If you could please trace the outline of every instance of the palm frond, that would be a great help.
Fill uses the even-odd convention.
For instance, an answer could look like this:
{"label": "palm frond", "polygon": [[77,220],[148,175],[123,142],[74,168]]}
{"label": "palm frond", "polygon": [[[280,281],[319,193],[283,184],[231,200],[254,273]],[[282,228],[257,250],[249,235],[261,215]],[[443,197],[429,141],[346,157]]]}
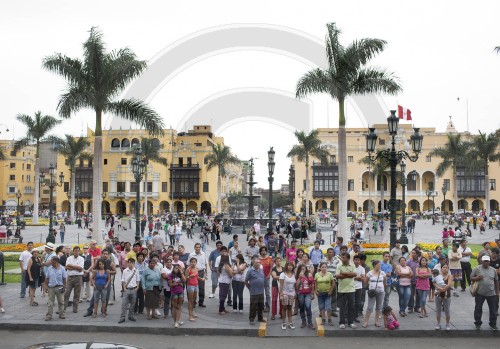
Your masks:
{"label": "palm frond", "polygon": [[339,60],[339,57],[344,54],[344,48],[339,42],[339,38],[341,31],[336,25],[336,23],[327,23],[327,32],[325,40],[326,44],[326,54],[329,66],[329,70],[334,71],[336,70],[336,65]]}
{"label": "palm frond", "polygon": [[106,106],[105,110],[125,119],[129,120],[143,127],[152,135],[163,135],[164,122],[161,116],[143,102],[136,99],[123,99],[116,102],[109,102]]}
{"label": "palm frond", "polygon": [[3,149],[0,149],[0,160],[5,160],[6,158],[5,154],[4,153]]}
{"label": "palm frond", "polygon": [[393,74],[382,69],[378,69],[374,67],[359,70],[359,71],[352,88],[353,92],[357,94],[378,93],[382,92],[394,95],[402,91],[402,87],[399,82],[399,79]]}
{"label": "palm frond", "polygon": [[82,63],[80,60],[67,57],[59,53],[44,58],[42,63],[42,67],[47,70],[63,76],[65,78],[72,84],[80,83],[84,77],[84,73],[82,71]]}
{"label": "palm frond", "polygon": [[365,39],[356,40],[349,45],[345,50],[344,59],[354,71],[358,70],[379,53],[383,51],[387,43],[385,40],[369,38],[363,38]]}
{"label": "palm frond", "polygon": [[109,63],[109,71],[106,83],[107,87],[106,88],[109,92],[111,96],[121,92],[128,84],[132,80],[141,74],[147,66],[146,61],[141,61],[137,60],[137,56],[128,48],[113,51],[108,55]]}
{"label": "palm frond", "polygon": [[70,84],[68,90],[60,96],[57,107],[60,116],[64,118],[70,118],[72,114],[76,113],[83,108],[93,108],[96,104],[94,96],[85,89],[83,84]]}
{"label": "palm frond", "polygon": [[14,142],[14,147],[13,149],[14,153],[15,153],[21,149],[27,147],[31,145],[33,145],[33,141],[31,138],[27,137],[22,137],[24,138],[19,139]]}
{"label": "palm frond", "polygon": [[321,69],[317,68],[310,71],[300,78],[297,84],[296,89],[296,97],[301,98],[313,93],[330,93],[335,85],[330,79],[328,75]]}

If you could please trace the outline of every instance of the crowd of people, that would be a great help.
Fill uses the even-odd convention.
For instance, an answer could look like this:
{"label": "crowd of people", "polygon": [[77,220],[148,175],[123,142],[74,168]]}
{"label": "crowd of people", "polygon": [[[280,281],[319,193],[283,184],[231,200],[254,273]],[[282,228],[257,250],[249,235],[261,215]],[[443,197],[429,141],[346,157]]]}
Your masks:
{"label": "crowd of people", "polygon": [[[148,320],[171,318],[173,327],[178,328],[185,321],[197,322],[197,309],[205,309],[206,287],[209,291],[208,298],[219,298],[217,314],[222,317],[231,312],[239,314],[247,313],[250,324],[267,321],[263,314],[269,312],[272,320],[280,319],[282,330],[293,330],[297,322],[301,328],[315,329],[313,318],[313,303],[317,302],[322,323],[335,326],[333,318],[337,318],[339,329],[374,326],[394,330],[405,324],[403,318],[415,313],[422,318],[430,316],[426,302],[435,302],[436,330],[450,330],[450,302],[474,282],[475,298],[474,323],[477,328],[481,328],[483,303],[487,302],[489,309],[489,327],[497,330],[500,261],[498,248],[491,248],[487,242],[478,255],[478,266],[472,269],[471,264],[472,252],[464,238],[458,243],[445,238],[432,254],[421,251],[418,246],[411,250],[398,242],[379,259],[369,259],[354,236],[347,244],[340,236],[326,251],[322,251],[321,231],[316,236],[316,240],[308,249],[300,248],[300,239],[304,240],[300,221],[278,228],[279,234],[269,229],[264,236],[258,221],[251,227],[247,247],[240,245],[238,234],[225,246],[220,239],[220,229],[217,222],[201,229],[200,242],[187,241],[194,244],[194,252],[188,254],[176,232],[182,221],[164,226],[165,238],[153,227],[144,238],[135,242],[119,241],[109,234],[101,249],[93,239],[80,250],[80,246],[45,244],[43,254],[33,248],[31,241],[19,259],[22,271],[21,298],[25,298],[27,289],[30,306],[39,306],[35,295],[40,286],[39,296],[46,297],[48,306],[45,321],[51,321],[56,303],[59,318],[64,319],[67,308],[78,314],[80,304],[86,301],[85,317],[107,317],[107,308],[115,302],[115,278],[120,279],[121,310],[118,322],[134,321],[140,313]],[[389,304],[391,292],[397,292],[399,309],[392,309]],[[207,254],[206,246],[215,239],[215,248]],[[244,294],[249,294],[249,309],[244,308]],[[171,230],[175,238],[170,240]],[[165,241],[168,235],[170,244]]]}

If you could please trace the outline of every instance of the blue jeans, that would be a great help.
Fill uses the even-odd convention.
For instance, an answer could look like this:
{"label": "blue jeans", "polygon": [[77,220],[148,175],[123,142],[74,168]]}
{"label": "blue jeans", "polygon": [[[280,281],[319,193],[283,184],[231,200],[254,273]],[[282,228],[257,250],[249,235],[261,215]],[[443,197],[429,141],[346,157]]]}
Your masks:
{"label": "blue jeans", "polygon": [[166,291],[166,289],[162,290],[164,291],[164,315],[167,316],[168,316],[170,308],[171,294],[171,292],[170,291]]}
{"label": "blue jeans", "polygon": [[26,293],[27,284],[26,279],[27,275],[27,271],[25,270],[24,270],[21,275],[21,290],[20,295],[21,297],[25,297]]}
{"label": "blue jeans", "polygon": [[309,294],[299,294],[297,295],[298,299],[300,312],[300,316],[302,320],[302,322],[306,322],[306,313],[307,315],[307,322],[308,324],[312,324],[312,320],[311,299],[311,295]]}
{"label": "blue jeans", "polygon": [[429,290],[422,290],[416,289],[416,292],[419,298],[419,302],[418,307],[420,309],[424,308],[426,305],[426,299],[429,292]]}
{"label": "blue jeans", "polygon": [[64,231],[60,231],[60,236],[61,244],[65,243],[64,242],[65,231],[64,233]]}
{"label": "blue jeans", "polygon": [[329,292],[320,292],[317,298],[318,298],[318,304],[319,310],[331,311],[331,296],[327,293]]}
{"label": "blue jeans", "polygon": [[398,288],[399,300],[399,304],[400,312],[405,312],[409,302],[411,294],[411,285],[406,286],[402,286],[400,284]]}

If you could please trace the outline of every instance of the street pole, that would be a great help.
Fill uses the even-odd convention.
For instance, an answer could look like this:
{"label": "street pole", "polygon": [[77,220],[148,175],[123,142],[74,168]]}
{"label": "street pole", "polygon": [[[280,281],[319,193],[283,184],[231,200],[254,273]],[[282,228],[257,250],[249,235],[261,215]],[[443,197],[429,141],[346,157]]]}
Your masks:
{"label": "street pole", "polygon": [[419,128],[414,128],[414,132],[411,136],[410,139],[412,150],[415,155],[411,155],[407,152],[403,150],[397,151],[395,145],[396,141],[395,137],[398,131],[399,118],[396,115],[396,111],[391,109],[391,114],[387,119],[389,134],[391,137],[391,148],[389,149],[378,151],[374,157],[373,153],[375,152],[376,142],[378,137],[375,132],[375,128],[369,128],[369,132],[366,136],[366,149],[368,153],[368,159],[374,161],[380,158],[384,158],[389,162],[391,174],[390,199],[389,203],[390,217],[390,248],[394,247],[397,236],[396,211],[399,205],[396,196],[397,183],[396,182],[396,168],[398,163],[404,159],[408,159],[413,162],[418,161],[418,155],[421,151],[422,147],[423,136],[419,132]]}
{"label": "street pole", "polygon": [[275,165],[274,159],[275,153],[272,146],[268,152],[268,167],[269,175],[268,179],[269,183],[269,214],[268,212],[269,218],[269,231],[273,231],[273,222],[272,213],[273,209],[272,200],[273,176]]}
{"label": "street pole", "polygon": [[406,233],[406,206],[405,195],[407,182],[406,173],[406,165],[404,161],[402,161],[400,165],[401,169],[401,175],[402,197],[401,208],[402,212],[401,225],[401,230],[400,243],[403,244],[408,244],[408,239]]}
{"label": "street pole", "polygon": [[47,242],[55,243],[55,237],[53,234],[53,194],[54,188],[58,186],[62,186],[64,182],[64,176],[63,172],[60,173],[59,178],[59,184],[55,176],[55,169],[51,163],[49,169],[49,180],[48,184],[44,182],[45,178],[44,173],[41,173],[40,176],[41,183],[39,184],[43,187],[48,186],[50,190],[49,204],[49,233],[46,239],[46,243]]}
{"label": "street pole", "polygon": [[140,241],[141,237],[140,228],[140,184],[142,180],[142,176],[144,172],[145,167],[145,163],[142,157],[140,148],[136,148],[135,153],[135,157],[132,161],[132,170],[136,183],[136,193],[135,212],[136,224],[135,241]]}

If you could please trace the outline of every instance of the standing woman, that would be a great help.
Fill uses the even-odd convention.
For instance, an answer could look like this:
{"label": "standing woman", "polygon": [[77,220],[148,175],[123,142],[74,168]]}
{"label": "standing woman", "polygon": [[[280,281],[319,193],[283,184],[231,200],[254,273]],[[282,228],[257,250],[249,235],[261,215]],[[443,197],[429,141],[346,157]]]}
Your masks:
{"label": "standing woman", "polygon": [[198,283],[199,277],[197,265],[197,260],[194,256],[189,261],[189,266],[185,272],[185,276],[187,280],[188,309],[189,315],[189,321],[196,321],[197,316],[194,314],[193,310],[196,303],[198,291]]}
{"label": "standing woman", "polygon": [[411,295],[411,280],[413,276],[413,273],[410,267],[406,265],[406,257],[400,257],[399,262],[401,264],[396,267],[396,273],[399,278],[399,285],[398,289],[400,314],[402,317],[407,316],[405,312]]}
{"label": "standing woman", "polygon": [[38,306],[38,303],[34,301],[35,296],[35,292],[39,285],[40,285],[39,281],[41,276],[42,264],[41,258],[39,256],[39,251],[35,249],[32,252],[32,256],[28,262],[26,278],[27,276],[27,284],[29,287],[29,297],[31,306]]}
{"label": "standing woman", "polygon": [[98,270],[93,273],[91,279],[91,286],[94,287],[94,306],[92,318],[97,318],[97,312],[100,300],[102,304],[101,309],[102,316],[106,318],[107,312],[107,307],[106,303],[107,293],[107,288],[110,282],[110,274],[104,269],[105,265],[103,261],[99,259],[98,264]]}
{"label": "standing woman", "polygon": [[160,272],[156,267],[156,258],[151,258],[148,263],[148,267],[145,268],[141,278],[141,282],[143,290],[145,297],[145,302],[144,300],[148,320],[154,319],[158,319],[158,318],[153,310],[159,308],[160,298],[161,279]]}
{"label": "standing woman", "polygon": [[314,278],[316,286],[316,293],[318,297],[318,304],[323,325],[326,321],[325,316],[325,310],[328,320],[328,324],[333,327],[333,323],[331,317],[332,313],[331,304],[332,303],[331,299],[335,285],[333,275],[332,273],[328,272],[328,267],[327,262],[321,262],[319,266],[319,270],[316,274]]}
{"label": "standing woman", "polygon": [[65,232],[65,226],[63,222],[62,221],[59,227],[60,238],[61,244],[64,244]]}
{"label": "standing woman", "polygon": [[[134,314],[143,314],[144,308],[144,294],[143,283],[141,282],[138,288],[137,293],[136,303],[134,307]],[[147,265],[144,260],[146,256],[142,253],[137,253],[136,258],[135,268],[137,269],[142,281],[142,276],[147,266]]]}
{"label": "standing woman", "polygon": [[179,221],[177,221],[175,227],[175,238],[178,245],[180,243],[180,239],[182,231],[182,223]]}
{"label": "standing woman", "polygon": [[[278,281],[283,270],[281,263],[281,257],[277,256],[274,261],[276,265],[272,269],[271,278],[272,276],[272,306],[271,308],[272,314],[271,320],[275,320],[275,317],[277,313],[278,304],[279,300],[279,286]],[[280,316],[283,320],[284,317],[283,312],[283,308],[280,301],[279,312]]]}
{"label": "standing woman", "polygon": [[[297,295],[299,304],[300,315],[302,320],[301,329],[307,326],[312,329],[316,329],[312,321],[312,317],[311,302],[314,298],[314,280],[308,268],[304,264],[297,266],[297,271],[295,276],[296,280]],[[307,324],[306,321],[306,313],[307,315]]]}
{"label": "standing woman", "polygon": [[427,258],[421,257],[419,262],[419,266],[416,270],[416,291],[420,301],[419,307],[420,311],[420,318],[428,317],[428,315],[425,307],[426,305],[426,299],[430,289],[429,279],[431,272],[427,264]]}
{"label": "standing woman", "polygon": [[230,312],[226,310],[224,304],[229,292],[229,288],[231,284],[231,280],[233,275],[233,271],[230,264],[229,260],[229,256],[227,253],[221,255],[219,265],[217,271],[218,275],[219,289],[219,315],[225,315]]}
{"label": "standing woman", "polygon": [[[379,260],[373,260],[372,263],[373,269],[369,271],[366,275],[366,282],[368,289],[368,304],[364,320],[362,327],[366,328],[372,312],[375,305],[375,327],[381,327],[379,320],[381,315],[385,294],[385,288],[387,283],[386,278],[385,272],[381,270],[381,265]],[[374,296],[369,296],[371,292]]]}
{"label": "standing woman", "polygon": [[168,282],[170,287],[171,293],[172,311],[172,315],[174,322],[174,327],[177,328],[184,323],[180,321],[181,312],[181,308],[183,301],[184,286],[186,279],[179,265],[174,265],[172,273],[168,277]]}
{"label": "standing woman", "polygon": [[292,308],[295,301],[296,292],[295,291],[295,283],[296,281],[294,273],[294,264],[288,260],[285,265],[284,272],[280,276],[280,296],[281,304],[283,309],[282,326],[282,330],[286,330],[286,320],[288,317],[288,325],[290,329],[295,329],[292,320]]}
{"label": "standing woman", "polygon": [[233,312],[235,313],[239,310],[239,314],[243,313],[243,293],[245,285],[245,275],[244,275],[247,265],[242,254],[241,253],[236,255],[235,263],[233,265],[232,292],[233,290]]}
{"label": "standing woman", "polygon": [[445,327],[447,331],[451,330],[450,324],[450,305],[451,301],[450,297],[449,297],[453,282],[453,276],[449,272],[449,268],[447,264],[441,265],[441,275],[445,286],[439,285],[434,279],[434,284],[436,292],[435,304],[436,306],[436,324],[435,329],[440,331],[441,327],[440,323],[441,317],[441,313],[443,309],[445,314],[446,320],[446,327]]}

